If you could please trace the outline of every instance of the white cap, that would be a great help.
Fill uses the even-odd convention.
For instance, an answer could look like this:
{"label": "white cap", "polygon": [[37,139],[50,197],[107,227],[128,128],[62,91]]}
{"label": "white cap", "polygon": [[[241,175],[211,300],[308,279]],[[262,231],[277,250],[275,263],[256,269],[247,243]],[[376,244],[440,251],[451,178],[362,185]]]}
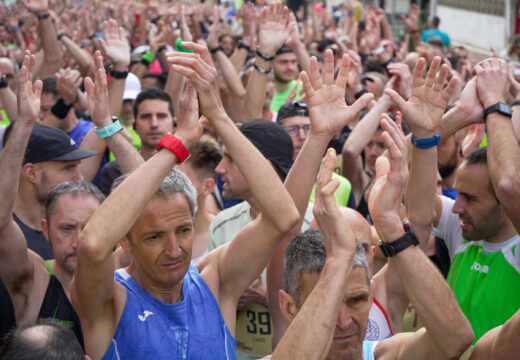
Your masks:
{"label": "white cap", "polygon": [[141,84],[138,77],[137,76],[130,72],[129,71],[125,84],[125,88],[123,96],[123,100],[135,100],[138,95],[141,91]]}

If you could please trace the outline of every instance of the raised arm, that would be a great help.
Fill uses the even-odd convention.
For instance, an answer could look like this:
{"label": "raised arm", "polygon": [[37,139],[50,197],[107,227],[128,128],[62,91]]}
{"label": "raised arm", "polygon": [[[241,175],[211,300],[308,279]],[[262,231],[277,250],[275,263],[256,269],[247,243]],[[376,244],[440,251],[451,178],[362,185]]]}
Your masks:
{"label": "raised arm", "polygon": [[173,69],[180,72],[193,82],[198,94],[200,110],[214,127],[222,140],[233,162],[237,165],[249,186],[253,198],[258,200],[261,214],[249,225],[241,231],[229,245],[218,250],[213,258],[217,257],[218,267],[212,267],[207,271],[219,271],[221,294],[225,294],[228,301],[238,300],[239,296],[255,279],[266,265],[284,236],[295,224],[299,218],[297,211],[292,200],[272,167],[255,147],[241,133],[224,111],[218,95],[217,73],[212,63],[208,49],[198,44],[183,42],[183,46],[195,51],[195,53],[174,53],[168,58],[173,64]]}
{"label": "raised arm", "polygon": [[[312,189],[320,163],[321,157],[331,139],[374,98],[372,94],[366,94],[358,100],[351,106],[347,106],[344,99],[345,88],[349,74],[350,62],[348,54],[343,56],[337,78],[334,84],[334,62],[332,50],[326,50],[323,76],[321,76],[316,58],[311,58],[310,76],[303,72],[301,74],[304,90],[308,101],[311,129],[307,138],[285,181],[285,187],[293,199],[300,215],[300,221],[293,231],[298,234],[306,211]],[[269,305],[274,327],[274,346],[283,334],[287,325],[287,321],[281,313],[278,304],[278,291],[283,288],[283,259],[286,246],[292,239],[292,233],[278,248],[269,265],[267,275]]]}
{"label": "raised arm", "polygon": [[25,309],[29,292],[29,287],[32,283],[34,268],[27,247],[26,240],[20,228],[13,220],[13,213],[14,203],[18,192],[19,180],[26,147],[40,109],[40,98],[42,85],[41,80],[32,85],[32,69],[34,65],[34,57],[27,51],[24,57],[24,61],[19,74],[18,93],[18,119],[14,125],[9,139],[0,156],[0,196],[2,200],[0,204],[0,276],[8,289],[15,307],[17,320],[24,314],[17,312]]}
{"label": "raised arm", "polygon": [[[279,48],[283,45],[288,35],[288,29],[287,25],[288,15],[288,9],[285,7],[282,8],[281,3],[272,2],[268,8],[263,8],[260,15],[260,27],[258,51],[268,57],[274,57]],[[246,88],[245,98],[243,107],[242,116],[243,121],[262,117],[262,110],[265,98],[266,87],[269,74],[271,70],[271,63],[257,54],[255,60],[255,67]]]}
{"label": "raised arm", "polygon": [[300,69],[310,75],[310,58],[305,46],[303,42],[301,41],[299,28],[294,14],[290,12],[289,16],[288,27],[289,35],[286,41],[286,45],[292,49],[295,54],[297,58]]}
{"label": "raised arm", "polygon": [[105,57],[109,59],[112,64],[112,75],[108,86],[108,90],[110,113],[113,116],[119,116],[121,111],[126,80],[126,76],[122,76],[128,69],[130,62],[130,46],[126,38],[126,34],[123,28],[118,26],[115,20],[111,19],[103,22],[103,31],[104,39],[98,39],[100,46]]}
{"label": "raised arm", "polygon": [[335,328],[332,324],[336,323],[339,313],[340,305],[344,298],[349,276],[352,268],[353,258],[356,252],[356,245],[355,238],[350,228],[342,216],[334,197],[334,193],[340,183],[332,178],[332,174],[335,164],[335,153],[333,149],[329,149],[323,161],[318,177],[317,184],[316,199],[313,210],[317,222],[322,232],[322,236],[326,247],[327,257],[319,279],[273,353],[272,359],[321,359],[329,350]]}
{"label": "raised arm", "polygon": [[[517,230],[520,231],[520,147],[513,128],[511,118],[498,112],[491,112],[485,119],[488,135],[488,164],[492,183],[501,205]],[[485,109],[499,102],[506,103],[509,93],[510,83],[508,63],[501,59],[492,58],[483,61],[475,66],[477,77],[478,96]]]}
{"label": "raised arm", "polygon": [[89,52],[82,48],[77,44],[74,41],[69,35],[63,30],[57,35],[61,42],[68,52],[77,62],[82,75],[83,76],[94,76],[95,69],[94,64],[93,58]]}
{"label": "raised arm", "polygon": [[61,50],[60,50],[57,38],[56,30],[52,23],[49,12],[48,0],[22,0],[23,4],[29,11],[38,16],[39,20],[39,34],[42,41],[42,46],[44,54],[43,64],[39,73],[40,78],[43,78],[54,75],[61,67]]}
{"label": "raised arm", "polygon": [[[462,313],[450,288],[434,265],[418,247],[411,245],[388,260],[394,265],[408,296],[415,307],[427,330],[409,334],[398,334],[376,346],[375,354],[376,358],[387,353],[394,354],[393,359],[445,359],[458,358],[473,342],[473,334],[469,323]],[[388,150],[388,157],[384,156],[379,157],[376,163],[376,179],[369,198],[369,210],[375,226],[382,242],[389,243],[405,235],[399,211],[406,183],[408,179],[407,158],[407,146],[406,141],[397,124],[385,118],[380,122],[384,131],[383,139]]]}
{"label": "raised arm", "polygon": [[[425,58],[421,58],[417,61],[412,80],[411,97],[406,101],[394,91],[389,89],[385,91],[401,111],[410,126],[414,140],[432,139],[441,120],[447,103],[456,85],[456,78],[452,78],[447,87],[444,87],[449,70],[447,64],[440,67],[441,57],[435,57],[428,71],[425,81],[422,80],[426,64]],[[436,143],[425,146],[418,145],[412,146],[412,155],[410,176],[406,189],[406,205],[408,217],[421,242],[421,248],[426,249],[431,230],[434,213],[434,204],[436,196],[437,168],[437,150]]]}

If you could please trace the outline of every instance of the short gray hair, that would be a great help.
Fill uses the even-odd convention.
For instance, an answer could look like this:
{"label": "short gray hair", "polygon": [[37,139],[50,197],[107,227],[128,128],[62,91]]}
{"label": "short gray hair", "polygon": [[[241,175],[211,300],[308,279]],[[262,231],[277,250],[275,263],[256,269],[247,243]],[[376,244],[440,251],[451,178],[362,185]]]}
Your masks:
{"label": "short gray hair", "polygon": [[48,195],[45,202],[45,218],[48,223],[50,220],[50,216],[54,213],[56,206],[57,200],[63,195],[70,194],[74,196],[85,195],[85,196],[89,195],[95,197],[101,204],[104,200],[105,196],[96,186],[91,183],[81,180],[71,180],[58,185],[51,190]]}
{"label": "short gray hair", "polygon": [[[197,193],[189,179],[185,174],[176,168],[173,168],[164,179],[154,196],[165,198],[174,193],[180,193],[184,195],[188,202],[192,216],[193,217],[197,210]],[[130,172],[115,179],[112,185],[111,192],[124,181],[132,172]]]}
{"label": "short gray hair", "polygon": [[[326,258],[326,250],[320,230],[320,228],[310,229],[296,236],[286,248],[284,259],[284,290],[292,296],[297,306],[299,306],[301,279],[304,273],[320,273],[324,266]],[[365,251],[362,245],[356,239],[356,252],[353,261],[353,268],[364,268],[366,273],[367,283],[370,284],[371,274],[368,264]]]}

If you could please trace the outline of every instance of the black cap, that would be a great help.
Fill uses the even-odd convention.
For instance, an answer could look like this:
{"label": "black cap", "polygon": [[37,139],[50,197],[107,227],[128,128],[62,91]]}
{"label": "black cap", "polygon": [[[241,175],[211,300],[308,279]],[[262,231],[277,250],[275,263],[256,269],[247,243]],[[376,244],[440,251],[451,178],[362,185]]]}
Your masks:
{"label": "black cap", "polygon": [[75,142],[67,134],[60,130],[52,127],[36,124],[33,129],[30,136],[23,163],[36,163],[46,161],[67,161],[80,160],[97,154],[97,152],[78,148]]}
{"label": "black cap", "polygon": [[292,139],[282,126],[269,120],[261,119],[255,119],[244,122],[240,128],[241,132],[253,143],[264,156],[267,159],[273,163],[286,175],[292,165],[292,162],[294,151]]}
{"label": "black cap", "polygon": [[281,124],[284,119],[291,117],[300,116],[305,117],[309,117],[309,113],[308,104],[302,101],[294,101],[284,104],[279,110],[277,116],[276,121]]}

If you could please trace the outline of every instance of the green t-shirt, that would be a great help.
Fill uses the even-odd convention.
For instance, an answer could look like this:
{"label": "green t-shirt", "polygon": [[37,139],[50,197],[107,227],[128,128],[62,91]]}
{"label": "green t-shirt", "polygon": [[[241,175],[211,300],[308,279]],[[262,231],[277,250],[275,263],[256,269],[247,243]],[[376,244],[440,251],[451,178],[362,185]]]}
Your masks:
{"label": "green t-shirt", "polygon": [[0,125],[7,125],[11,122],[10,121],[6,113],[5,109],[0,109],[0,117],[1,115],[0,121]]}
{"label": "green t-shirt", "polygon": [[[133,144],[136,149],[136,150],[140,150],[141,146],[141,140],[139,136],[132,127],[127,127],[126,129],[130,134],[131,135],[133,140]],[[115,161],[115,157],[113,153],[111,151],[109,154],[109,161]]]}
{"label": "green t-shirt", "polygon": [[463,239],[458,216],[452,213],[454,201],[442,196],[442,211],[440,220],[435,234],[444,239],[451,258],[451,264],[447,280],[462,310],[472,326],[476,342],[488,331],[506,322],[520,307],[520,236],[516,235],[507,241],[500,243],[491,243],[483,240],[477,241],[468,241]]}
{"label": "green t-shirt", "polygon": [[294,86],[298,86],[294,100],[299,100],[300,98],[300,94],[302,87],[301,83],[295,80],[291,80],[290,84],[288,88],[285,92],[275,92],[275,93],[271,102],[270,106],[270,110],[277,113],[281,107],[285,104],[286,100],[287,97],[294,87]]}
{"label": "green t-shirt", "polygon": [[[332,178],[340,180],[340,184],[334,194],[337,204],[341,206],[347,206],[350,197],[352,186],[348,179],[334,172],[332,174]],[[310,202],[313,203],[315,202],[315,197],[316,183],[314,183],[312,191],[310,198]]]}

